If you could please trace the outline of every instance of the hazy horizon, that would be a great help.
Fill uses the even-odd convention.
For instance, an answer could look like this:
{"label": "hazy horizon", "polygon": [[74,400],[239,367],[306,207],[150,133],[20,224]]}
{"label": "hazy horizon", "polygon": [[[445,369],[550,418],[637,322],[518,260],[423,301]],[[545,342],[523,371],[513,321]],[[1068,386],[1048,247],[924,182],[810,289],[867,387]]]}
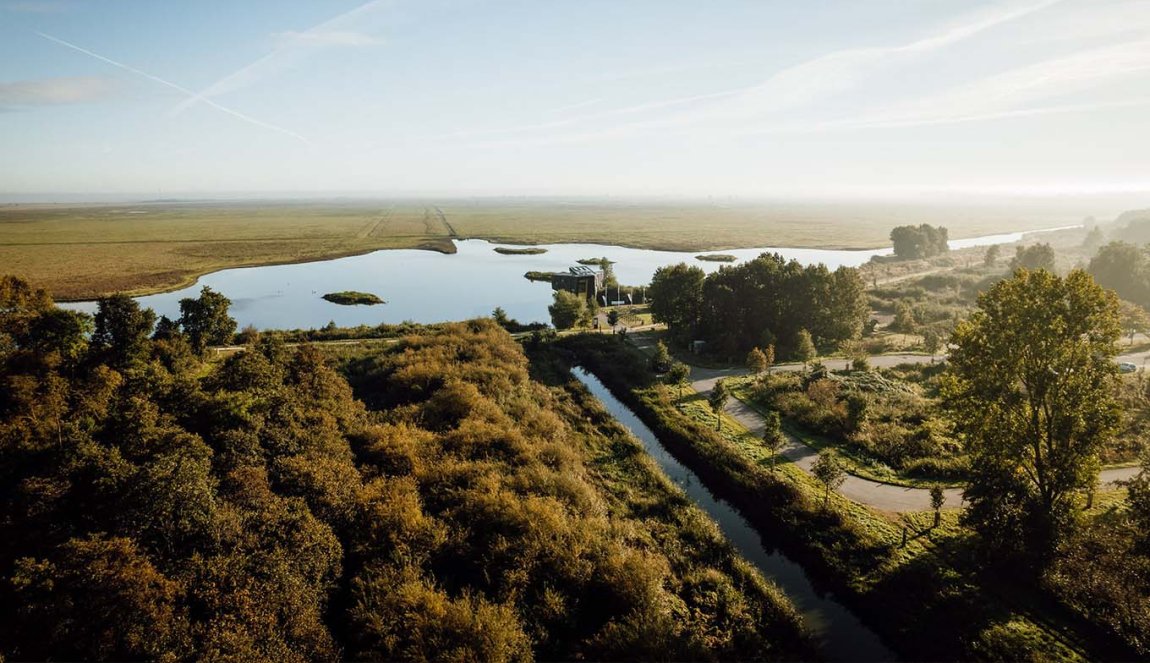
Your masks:
{"label": "hazy horizon", "polygon": [[1050,0],[825,2],[814,5],[729,1],[718,3],[594,2],[532,3],[515,0],[354,1],[173,5],[141,1],[25,0],[0,2],[0,144],[9,166],[0,175],[0,193],[8,200],[78,193],[91,199],[243,196],[239,192],[273,192],[282,197],[379,192],[384,196],[593,196],[883,199],[928,196],[1130,196],[1150,194],[1150,168],[1130,138],[1147,132],[1150,116],[1150,3],[1142,0]]}

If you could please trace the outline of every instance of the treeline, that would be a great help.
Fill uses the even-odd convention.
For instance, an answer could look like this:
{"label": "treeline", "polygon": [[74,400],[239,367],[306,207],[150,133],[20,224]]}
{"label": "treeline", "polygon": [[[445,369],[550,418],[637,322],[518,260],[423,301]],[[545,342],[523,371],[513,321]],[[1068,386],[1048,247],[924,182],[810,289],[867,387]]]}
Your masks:
{"label": "treeline", "polygon": [[892,229],[890,236],[895,256],[905,260],[928,258],[945,253],[949,251],[948,238],[948,229],[942,226],[936,227],[926,224],[916,226],[912,225],[900,226]]}
{"label": "treeline", "polygon": [[804,266],[795,260],[786,261],[780,254],[765,254],[740,265],[723,267],[707,276],[701,268],[681,264],[656,270],[649,292],[652,314],[657,321],[667,323],[670,335],[680,344],[699,339],[707,341],[709,351],[728,357],[740,357],[754,347],[776,346],[779,358],[791,358],[802,344],[803,336],[808,333],[818,347],[829,348],[859,335],[866,315],[864,284],[856,269],[844,267],[831,271],[823,264]]}
{"label": "treeline", "polygon": [[[675,523],[688,507],[663,495],[619,475],[614,484],[636,502],[629,512],[611,501],[586,465],[588,448],[626,449],[626,440],[609,438],[567,397],[532,380],[522,350],[491,320],[454,324],[404,338],[385,352],[353,362],[350,375],[370,409],[315,347],[289,348],[270,335],[216,363],[204,362],[182,324],[152,331],[154,316],[124,296],[101,301],[96,318],[55,308],[46,294],[10,277],[0,285],[0,655],[18,660],[436,660],[802,658],[809,653],[790,605],[754,574],[748,574],[706,521]],[[226,319],[226,308],[209,308],[201,321]]]}

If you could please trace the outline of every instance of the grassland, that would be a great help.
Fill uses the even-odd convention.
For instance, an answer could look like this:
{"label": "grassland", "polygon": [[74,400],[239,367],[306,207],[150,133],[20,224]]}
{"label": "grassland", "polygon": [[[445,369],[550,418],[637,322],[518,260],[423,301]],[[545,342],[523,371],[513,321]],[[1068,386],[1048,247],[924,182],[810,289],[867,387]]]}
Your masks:
{"label": "grassland", "polygon": [[362,201],[141,203],[113,205],[0,205],[0,272],[14,274],[49,289],[59,300],[84,299],[119,291],[142,295],[187,286],[201,275],[226,268],[320,260],[383,249],[415,248],[454,252],[453,239],[479,238],[510,244],[589,242],[653,249],[707,251],[744,247],[773,246],[857,249],[885,246],[891,226],[922,220],[949,226],[951,238],[1047,227],[1072,221],[1055,214],[1018,215],[1007,211],[932,209],[920,206],[828,205],[803,204],[726,206],[698,203],[569,202],[544,200],[512,201]]}

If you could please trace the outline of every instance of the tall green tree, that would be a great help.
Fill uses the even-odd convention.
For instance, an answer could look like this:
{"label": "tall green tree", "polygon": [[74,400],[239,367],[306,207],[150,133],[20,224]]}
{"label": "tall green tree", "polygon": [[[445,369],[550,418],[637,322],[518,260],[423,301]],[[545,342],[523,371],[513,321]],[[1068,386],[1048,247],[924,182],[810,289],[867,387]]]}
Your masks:
{"label": "tall green tree", "polygon": [[942,387],[943,398],[965,440],[971,459],[971,478],[964,495],[970,505],[964,516],[991,548],[1004,553],[1017,549],[1019,533],[1028,550],[1041,555],[1049,552],[1072,521],[1075,493],[1089,488],[1097,480],[1099,448],[1114,434],[1120,415],[1115,386],[1117,367],[1113,360],[1120,331],[1117,298],[1079,269],[1062,278],[1044,270],[1030,271],[1022,269],[980,296],[976,313],[958,325],[950,342],[954,345]]}
{"label": "tall green tree", "polygon": [[204,286],[198,298],[186,298],[179,301],[181,315],[179,322],[194,350],[201,354],[208,345],[221,345],[230,342],[237,328],[237,322],[227,314],[231,301],[226,296],[213,290],[208,286]]}
{"label": "tall green tree", "polygon": [[120,293],[98,299],[98,308],[95,318],[95,330],[92,337],[91,346],[109,365],[119,369],[127,366],[133,362],[144,357],[148,350],[151,332],[156,321],[156,315],[151,309],[141,308],[137,302],[124,294]]}
{"label": "tall green tree", "polygon": [[680,342],[690,341],[701,316],[703,300],[703,285],[707,275],[700,267],[681,264],[657,268],[647,292],[652,316],[655,321],[667,324],[669,333]]}
{"label": "tall green tree", "polygon": [[553,302],[548,308],[553,326],[557,329],[569,329],[575,326],[584,316],[586,309],[586,302],[584,298],[574,293],[560,290],[553,293]]}

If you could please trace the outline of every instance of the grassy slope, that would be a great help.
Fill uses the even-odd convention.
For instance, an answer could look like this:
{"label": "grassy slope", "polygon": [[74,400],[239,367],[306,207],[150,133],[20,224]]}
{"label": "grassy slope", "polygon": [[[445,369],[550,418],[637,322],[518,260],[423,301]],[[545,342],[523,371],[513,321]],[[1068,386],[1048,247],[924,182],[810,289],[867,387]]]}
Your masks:
{"label": "grassy slope", "polygon": [[159,203],[112,205],[13,205],[0,207],[0,263],[4,270],[48,288],[59,299],[81,299],[116,291],[143,294],[188,286],[197,276],[224,268],[317,260],[389,248],[428,248],[452,251],[451,238],[482,238],[516,244],[582,242],[689,251],[761,246],[862,248],[886,246],[891,226],[927,220],[949,226],[952,238],[1047,227],[1069,221],[1063,218],[903,206],[793,204],[726,206],[700,204],[519,202],[503,201],[426,203],[407,201],[302,202],[296,203]]}

